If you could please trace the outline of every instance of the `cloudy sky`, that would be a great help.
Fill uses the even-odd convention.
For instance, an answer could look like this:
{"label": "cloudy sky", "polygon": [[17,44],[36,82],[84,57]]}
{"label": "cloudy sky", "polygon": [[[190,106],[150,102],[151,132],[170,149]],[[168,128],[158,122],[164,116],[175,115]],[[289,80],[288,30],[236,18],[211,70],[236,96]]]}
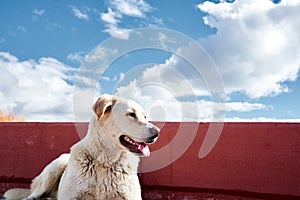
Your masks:
{"label": "cloudy sky", "polygon": [[[74,121],[74,106],[86,114],[81,120],[88,120],[91,105],[97,95],[104,93],[116,94],[138,101],[146,110],[151,120],[164,121],[212,121],[215,111],[222,108],[222,102],[216,102],[214,98],[212,82],[221,80],[224,93],[226,116],[222,115],[226,121],[300,121],[300,81],[299,77],[300,61],[300,0],[265,0],[195,1],[168,0],[162,1],[131,0],[91,1],[38,1],[1,0],[0,7],[0,110],[11,110],[22,115],[29,121]],[[162,32],[152,34],[161,43],[158,49],[143,48],[121,54],[118,45],[114,48],[104,48],[101,44],[113,41],[120,45],[137,37],[140,30],[147,27],[165,29],[177,34],[189,38],[203,49],[201,53],[191,48],[179,48],[169,51],[163,49],[181,42]],[[79,76],[93,59],[103,60],[113,55],[117,56],[113,62],[98,64],[105,65],[104,71],[94,66],[95,74],[90,74],[89,80]],[[194,66],[183,57],[179,57],[180,52],[188,57],[201,59],[203,55],[203,72],[215,70],[218,75],[211,80],[202,73],[198,74]],[[79,95],[75,95],[79,78],[90,86]],[[82,99],[81,103],[87,106],[74,105],[74,100]],[[156,40],[150,36],[143,39],[150,42]],[[208,57],[210,65],[204,61]]]}

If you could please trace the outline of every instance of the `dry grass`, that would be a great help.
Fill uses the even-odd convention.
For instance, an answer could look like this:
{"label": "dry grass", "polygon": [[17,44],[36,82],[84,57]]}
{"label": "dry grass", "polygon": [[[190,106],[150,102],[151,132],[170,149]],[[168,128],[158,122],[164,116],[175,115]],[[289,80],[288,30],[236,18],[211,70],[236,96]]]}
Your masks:
{"label": "dry grass", "polygon": [[27,120],[23,117],[18,115],[14,115],[16,114],[12,111],[10,112],[1,111],[0,109],[0,122],[24,122]]}

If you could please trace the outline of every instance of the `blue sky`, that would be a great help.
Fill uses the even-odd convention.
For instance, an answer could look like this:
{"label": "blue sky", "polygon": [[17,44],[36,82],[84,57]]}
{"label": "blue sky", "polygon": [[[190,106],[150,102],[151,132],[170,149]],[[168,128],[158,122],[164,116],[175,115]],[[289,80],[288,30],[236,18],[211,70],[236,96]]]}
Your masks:
{"label": "blue sky", "polygon": [[[300,81],[299,77],[300,61],[299,10],[300,0],[284,0],[280,1],[262,0],[212,1],[187,1],[177,0],[171,1],[147,0],[77,1],[39,1],[3,0],[0,4],[0,70],[0,109],[5,110],[12,110],[25,116],[28,121],[73,121],[73,95],[76,76],[90,52],[99,44],[109,39],[127,40],[136,28],[153,27],[166,28],[183,33],[200,44],[206,51],[216,65],[223,80],[226,96],[226,121],[300,121]],[[121,57],[109,66],[100,79],[100,93],[115,93],[121,96],[129,94],[144,107],[152,120],[171,121],[211,121],[212,105],[209,92],[203,85],[203,80],[194,80],[188,64],[172,53],[159,50],[143,49]],[[169,68],[174,69],[191,84],[195,90],[196,102],[191,102],[190,94],[182,92],[176,97],[160,88],[140,87],[137,83],[149,82],[149,78],[161,84],[170,83],[181,88],[176,80],[177,76],[170,73]],[[193,113],[193,105],[197,103],[198,113]],[[175,111],[188,112],[184,118]]]}

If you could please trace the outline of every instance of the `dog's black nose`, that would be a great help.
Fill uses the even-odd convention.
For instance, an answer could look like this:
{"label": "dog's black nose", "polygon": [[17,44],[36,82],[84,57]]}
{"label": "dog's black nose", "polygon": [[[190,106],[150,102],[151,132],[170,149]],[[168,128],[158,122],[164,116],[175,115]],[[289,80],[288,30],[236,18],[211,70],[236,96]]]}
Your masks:
{"label": "dog's black nose", "polygon": [[155,126],[151,128],[150,129],[151,134],[156,135],[156,138],[160,132],[160,129],[157,127]]}
{"label": "dog's black nose", "polygon": [[158,136],[159,136],[160,130],[160,129],[154,126],[155,127],[151,127],[149,130],[152,136],[151,136],[148,138],[147,139],[146,143],[151,143],[155,142]]}

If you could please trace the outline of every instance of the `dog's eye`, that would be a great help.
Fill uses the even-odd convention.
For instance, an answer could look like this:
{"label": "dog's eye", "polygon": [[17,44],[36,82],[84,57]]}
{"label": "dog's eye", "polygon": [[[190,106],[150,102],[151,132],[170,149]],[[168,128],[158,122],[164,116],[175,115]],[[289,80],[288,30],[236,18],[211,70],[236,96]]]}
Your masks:
{"label": "dog's eye", "polygon": [[128,113],[127,115],[135,119],[137,119],[137,117],[136,113],[132,112]]}
{"label": "dog's eye", "polygon": [[106,107],[104,113],[107,113],[111,111],[112,107],[112,105],[110,105]]}

